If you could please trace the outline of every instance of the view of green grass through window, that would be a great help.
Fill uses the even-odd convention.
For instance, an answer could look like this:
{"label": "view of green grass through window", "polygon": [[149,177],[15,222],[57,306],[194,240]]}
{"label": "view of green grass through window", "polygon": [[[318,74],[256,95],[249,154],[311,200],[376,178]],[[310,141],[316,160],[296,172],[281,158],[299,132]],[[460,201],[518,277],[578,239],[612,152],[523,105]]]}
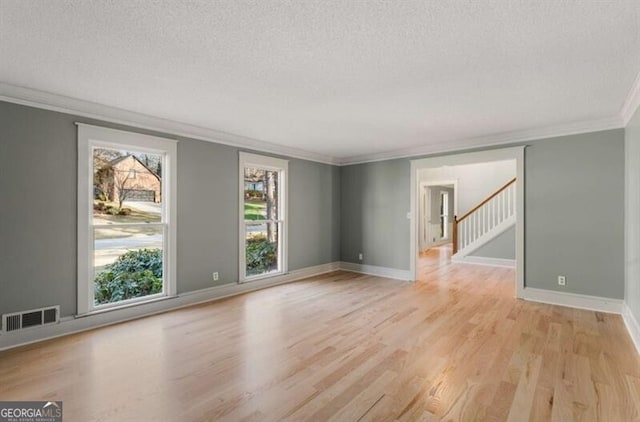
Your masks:
{"label": "view of green grass through window", "polygon": [[279,172],[253,167],[246,167],[244,171],[244,211],[246,276],[250,277],[280,270],[279,261],[279,237],[282,221],[280,220],[278,195],[279,181]]}
{"label": "view of green grass through window", "polygon": [[92,224],[94,248],[94,307],[152,295],[163,293],[163,248],[164,232],[162,198],[162,177],[163,155],[138,151],[128,151],[104,148],[93,148],[93,213]]}

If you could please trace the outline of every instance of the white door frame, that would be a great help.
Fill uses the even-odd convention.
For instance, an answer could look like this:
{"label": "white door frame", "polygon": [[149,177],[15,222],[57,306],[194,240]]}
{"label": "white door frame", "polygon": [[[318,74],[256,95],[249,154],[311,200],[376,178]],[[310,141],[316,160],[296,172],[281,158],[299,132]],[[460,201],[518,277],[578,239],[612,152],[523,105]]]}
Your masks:
{"label": "white door frame", "polygon": [[[414,281],[418,279],[417,264],[419,250],[418,225],[419,212],[418,203],[420,196],[419,169],[431,168],[508,160],[512,159],[516,160],[516,175],[517,179],[516,192],[516,297],[522,299],[525,285],[524,274],[524,223],[525,219],[524,198],[525,175],[524,168],[524,156],[525,146],[514,147],[444,156],[411,160],[410,191],[410,272]],[[456,186],[454,207],[457,207],[457,184]]]}
{"label": "white door frame", "polygon": [[[454,200],[454,215],[457,215],[458,205],[458,179],[449,179],[451,180],[430,181],[420,182],[418,195],[424,192],[428,187],[446,185],[453,185],[454,195],[453,202]],[[426,202],[429,205],[425,206],[425,210],[420,211],[420,207],[418,205],[418,214],[420,219],[418,223],[418,231],[419,229],[419,222],[422,221],[424,222],[428,213],[427,210],[431,208],[430,199],[427,194]]]}

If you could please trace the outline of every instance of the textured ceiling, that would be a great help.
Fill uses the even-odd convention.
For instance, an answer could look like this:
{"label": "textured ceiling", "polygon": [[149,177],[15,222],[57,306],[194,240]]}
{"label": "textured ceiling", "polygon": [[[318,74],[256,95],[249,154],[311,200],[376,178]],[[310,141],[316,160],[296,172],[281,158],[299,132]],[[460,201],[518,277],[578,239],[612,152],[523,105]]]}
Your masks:
{"label": "textured ceiling", "polygon": [[618,115],[640,69],[640,0],[597,1],[593,0],[431,1],[324,0],[306,1],[59,1],[0,0],[0,81],[282,145],[342,158],[431,145],[445,146],[465,139],[608,118]]}

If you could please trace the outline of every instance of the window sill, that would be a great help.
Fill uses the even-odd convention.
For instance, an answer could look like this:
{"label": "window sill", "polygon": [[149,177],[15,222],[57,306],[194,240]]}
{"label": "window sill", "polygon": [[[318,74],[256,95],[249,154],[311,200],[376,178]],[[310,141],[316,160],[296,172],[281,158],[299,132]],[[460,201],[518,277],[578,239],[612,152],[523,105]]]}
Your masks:
{"label": "window sill", "polygon": [[147,304],[159,302],[172,299],[178,297],[176,294],[172,296],[163,296],[151,298],[147,300],[143,300],[126,303],[119,305],[110,306],[105,308],[95,309],[89,312],[82,314],[74,315],[74,318],[82,318],[90,316],[98,315],[124,309],[146,305]]}
{"label": "window sill", "polygon": [[258,275],[243,279],[244,280],[239,280],[238,283],[241,284],[250,283],[255,281],[268,279],[276,277],[284,276],[288,274],[290,274],[286,271],[280,271],[278,272],[272,272],[260,275]]}

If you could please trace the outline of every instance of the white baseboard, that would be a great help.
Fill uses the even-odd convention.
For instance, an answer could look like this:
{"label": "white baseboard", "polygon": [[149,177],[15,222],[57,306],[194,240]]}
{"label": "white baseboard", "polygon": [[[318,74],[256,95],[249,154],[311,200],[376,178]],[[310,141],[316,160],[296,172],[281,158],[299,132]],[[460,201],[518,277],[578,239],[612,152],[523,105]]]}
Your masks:
{"label": "white baseboard", "polygon": [[403,270],[392,268],[346,262],[341,261],[339,264],[340,269],[347,271],[371,275],[407,281],[412,279],[411,272],[408,270]]}
{"label": "white baseboard", "polygon": [[638,353],[640,353],[640,324],[631,311],[631,310],[626,303],[623,306],[623,310],[622,314],[624,322]]}
{"label": "white baseboard", "polygon": [[528,287],[524,287],[522,298],[529,301],[551,304],[569,307],[609,313],[621,314],[623,309],[624,304],[623,300],[585,295],[572,293],[560,292]]}
{"label": "white baseboard", "polygon": [[181,294],[180,297],[188,297],[196,300],[196,304],[212,300],[212,298],[217,299],[224,298],[265,288],[290,282],[339,270],[340,268],[339,262],[333,262],[331,263],[323,264],[316,266],[290,271],[289,273],[278,276],[252,281],[241,283],[231,283]]}
{"label": "white baseboard", "polygon": [[[402,280],[411,280],[410,271],[346,262],[334,262],[296,270],[280,276],[244,283],[231,283],[186,293],[170,298],[136,306],[80,317],[70,317],[62,318],[59,324],[43,326],[0,335],[0,350],[8,349],[126,321],[245,293],[339,270],[354,272]],[[639,353],[640,353],[640,326],[628,307],[622,300],[583,295],[532,288],[524,288],[523,299],[531,301],[603,312],[622,314],[627,329]]]}
{"label": "white baseboard", "polygon": [[531,301],[594,311],[604,312],[608,313],[621,314],[625,325],[638,353],[640,354],[640,325],[628,306],[623,300],[584,295],[578,294],[552,291],[534,288],[524,288],[523,295],[523,299]]}
{"label": "white baseboard", "polygon": [[294,281],[338,270],[340,266],[339,261],[291,271],[287,274],[245,283],[231,283],[191,292],[187,292],[168,298],[134,306],[78,317],[66,317],[61,319],[60,323],[0,334],[0,351],[11,348],[67,335],[147,316],[219,299]]}
{"label": "white baseboard", "polygon": [[516,259],[510,259],[496,258],[486,257],[472,256],[468,255],[463,257],[459,257],[455,255],[450,259],[454,263],[461,263],[481,265],[499,267],[516,268]]}

